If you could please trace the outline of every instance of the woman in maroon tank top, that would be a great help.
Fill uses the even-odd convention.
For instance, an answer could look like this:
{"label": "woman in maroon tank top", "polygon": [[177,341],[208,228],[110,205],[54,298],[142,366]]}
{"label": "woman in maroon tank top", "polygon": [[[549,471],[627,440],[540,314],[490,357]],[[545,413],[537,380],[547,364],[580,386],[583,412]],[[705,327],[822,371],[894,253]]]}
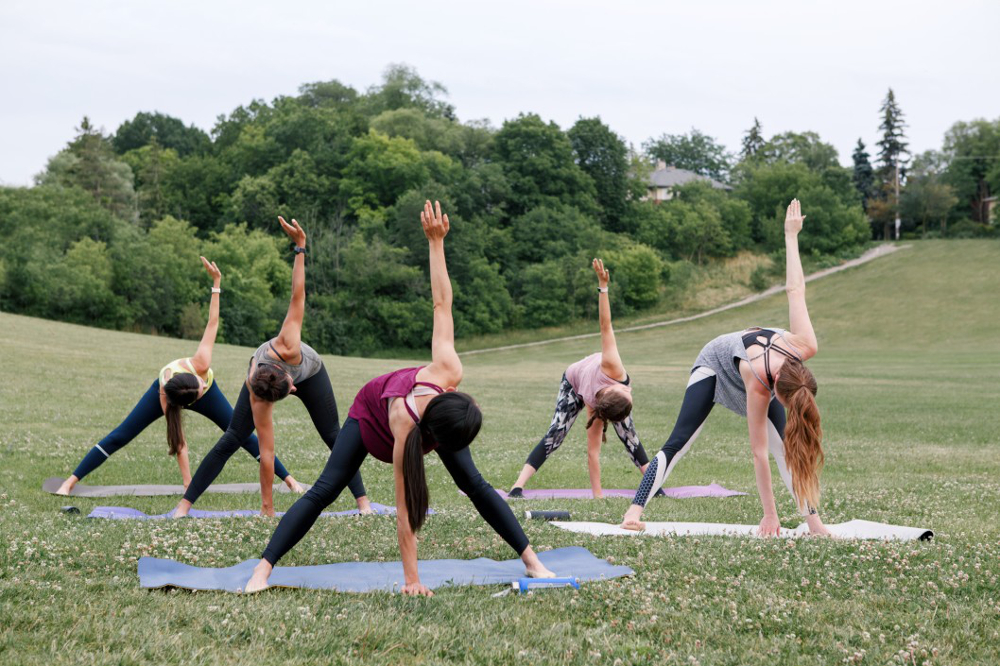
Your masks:
{"label": "woman in maroon tank top", "polygon": [[479,432],[483,415],[471,396],[455,391],[463,376],[462,364],[454,348],[454,328],[452,312],[452,289],[445,262],[444,239],[449,229],[448,217],[428,201],[420,218],[429,244],[433,313],[432,361],[428,366],[399,370],[373,379],[359,391],[320,478],[304,496],[296,502],[280,522],[245,589],[249,593],[264,589],[274,564],[306,534],[324,508],[336,499],[368,454],[393,466],[396,492],[397,532],[405,580],[403,594],[432,596],[432,592],[418,580],[416,534],[425,520],[429,500],[422,455],[435,450],[460,489],[471,499],[478,512],[520,556],[530,577],[550,577],[554,575],[541,563],[507,504],[481,476],[473,463],[469,445]]}

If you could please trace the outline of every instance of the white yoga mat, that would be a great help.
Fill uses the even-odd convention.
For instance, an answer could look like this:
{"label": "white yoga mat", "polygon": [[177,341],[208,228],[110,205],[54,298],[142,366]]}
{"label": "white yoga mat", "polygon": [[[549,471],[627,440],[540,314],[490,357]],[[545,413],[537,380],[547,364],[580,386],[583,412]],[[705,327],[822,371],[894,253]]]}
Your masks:
{"label": "white yoga mat", "polygon": [[[550,524],[569,531],[600,536],[635,536],[639,535],[656,536],[672,535],[679,536],[756,536],[758,525],[680,522],[646,522],[646,529],[642,532],[624,529],[616,524],[596,522],[575,522],[553,521]],[[933,537],[933,532],[929,529],[892,525],[857,519],[848,522],[826,526],[834,537],[846,539],[892,540],[928,540]],[[780,537],[795,537],[808,536],[809,530],[805,523],[793,529],[781,529]]]}

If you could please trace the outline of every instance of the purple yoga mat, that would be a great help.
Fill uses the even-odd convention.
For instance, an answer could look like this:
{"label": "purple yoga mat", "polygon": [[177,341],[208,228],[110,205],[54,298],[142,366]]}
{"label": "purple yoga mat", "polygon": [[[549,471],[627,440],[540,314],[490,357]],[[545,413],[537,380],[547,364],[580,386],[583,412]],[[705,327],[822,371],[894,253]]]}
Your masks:
{"label": "purple yoga mat", "polygon": [[[725,497],[746,495],[746,493],[730,490],[720,485],[714,483],[706,486],[686,486],[667,488],[662,489],[667,497],[678,499],[705,497]],[[588,489],[524,489],[524,499],[592,499],[592,491]],[[604,498],[614,497],[633,498],[636,491],[632,489],[603,489]],[[496,492],[503,498],[507,499],[507,492],[497,489]]]}
{"label": "purple yoga mat", "polygon": [[[139,520],[169,519],[171,512],[155,515],[150,515],[136,509],[127,507],[97,507],[86,517],[122,520],[128,519]],[[191,509],[188,518],[217,518],[250,517],[260,515],[258,510],[205,510]],[[379,515],[388,515],[395,514],[395,507],[383,505],[372,501],[371,506],[375,513]],[[359,515],[359,511],[355,509],[345,511],[321,513],[321,517],[334,517]],[[276,516],[282,516],[285,512],[277,512]]]}

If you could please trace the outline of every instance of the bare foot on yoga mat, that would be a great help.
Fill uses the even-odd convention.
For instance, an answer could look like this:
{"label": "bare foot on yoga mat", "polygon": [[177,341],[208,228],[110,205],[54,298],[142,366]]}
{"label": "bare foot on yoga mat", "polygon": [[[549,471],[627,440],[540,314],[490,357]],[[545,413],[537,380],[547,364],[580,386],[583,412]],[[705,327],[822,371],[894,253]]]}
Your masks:
{"label": "bare foot on yoga mat", "polygon": [[265,517],[275,517],[275,511],[273,505],[269,506],[265,505],[262,505],[260,513],[260,516]]}
{"label": "bare foot on yoga mat", "polygon": [[305,492],[305,488],[299,483],[289,474],[284,481],[285,485],[289,488],[289,490],[295,493],[301,494]]}
{"label": "bare foot on yoga mat", "polygon": [[557,575],[544,566],[532,548],[529,545],[521,555],[522,561],[525,565],[526,576],[533,578],[553,578]]}
{"label": "bare foot on yoga mat", "polygon": [[272,565],[265,560],[261,560],[259,564],[254,569],[253,575],[244,588],[244,593],[254,593],[259,592],[269,587],[268,580],[273,568]]}
{"label": "bare foot on yoga mat", "polygon": [[637,519],[625,519],[620,526],[623,529],[634,531],[646,531],[646,523]]}
{"label": "bare foot on yoga mat", "polygon": [[55,494],[65,496],[69,496],[76,484],[80,480],[75,476],[71,476],[65,480],[56,492]]}
{"label": "bare foot on yoga mat", "polygon": [[356,499],[358,510],[361,515],[371,515],[375,513],[367,496],[363,496]]}
{"label": "bare foot on yoga mat", "polygon": [[185,500],[181,500],[175,509],[171,514],[171,518],[180,518],[187,517],[192,505],[189,501]]}

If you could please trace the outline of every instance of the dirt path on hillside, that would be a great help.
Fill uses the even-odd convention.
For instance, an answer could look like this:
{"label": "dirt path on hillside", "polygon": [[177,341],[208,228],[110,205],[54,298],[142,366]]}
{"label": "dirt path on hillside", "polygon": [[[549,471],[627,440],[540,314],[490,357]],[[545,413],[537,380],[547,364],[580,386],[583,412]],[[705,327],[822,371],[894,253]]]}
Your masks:
{"label": "dirt path on hillside", "polygon": [[[616,329],[616,334],[638,331],[683,323],[703,318],[759,301],[770,296],[780,293],[784,290],[784,284],[779,284],[759,293],[747,297],[738,301],[721,306],[693,315],[662,321]],[[806,276],[806,283],[844,270],[858,266],[893,253],[899,250],[911,247],[910,245],[901,245],[881,244],[868,250],[858,257],[836,266],[821,270]],[[600,332],[561,337],[538,341],[465,351],[459,354],[462,356],[545,345],[559,342],[600,337]]]}

